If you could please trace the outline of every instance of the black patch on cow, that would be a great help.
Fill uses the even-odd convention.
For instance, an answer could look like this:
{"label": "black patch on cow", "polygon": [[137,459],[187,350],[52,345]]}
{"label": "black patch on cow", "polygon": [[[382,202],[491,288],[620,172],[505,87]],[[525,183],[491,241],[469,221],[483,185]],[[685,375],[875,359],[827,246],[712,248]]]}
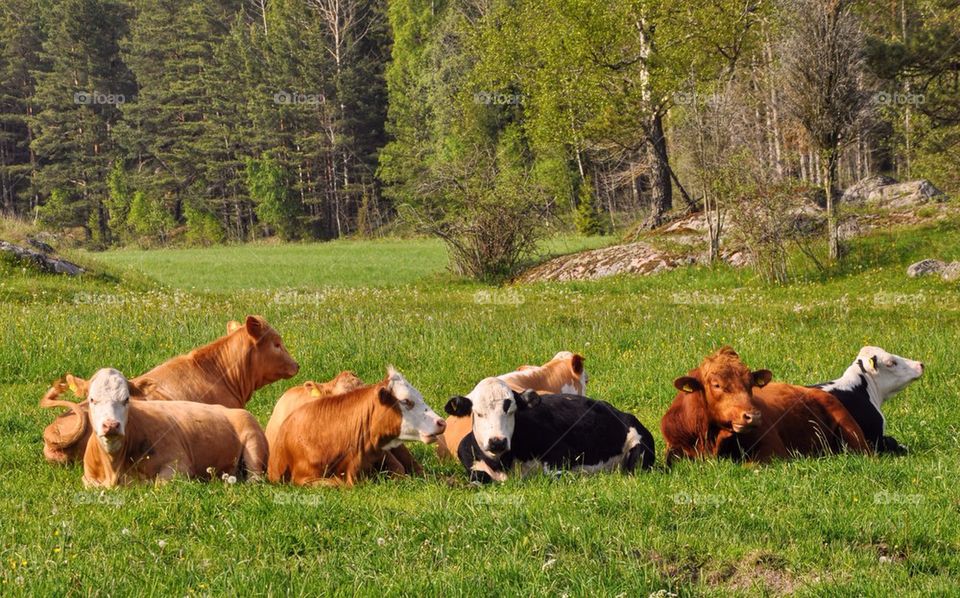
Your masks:
{"label": "black patch on cow", "polygon": [[512,401],[509,399],[505,399],[503,403],[503,409],[504,413],[509,413],[509,411]]}
{"label": "black patch on cow", "polygon": [[472,481],[488,481],[489,476],[471,469],[476,461],[483,461],[494,471],[507,471],[516,460],[522,462],[536,460],[553,469],[562,469],[601,464],[621,454],[627,435],[632,427],[639,435],[639,444],[626,455],[621,465],[623,471],[632,471],[638,466],[644,469],[652,468],[655,460],[655,448],[653,436],[633,415],[619,411],[606,402],[597,401],[576,395],[541,395],[539,406],[516,411],[516,423],[510,450],[498,459],[491,459],[479,448],[471,432],[461,443],[458,454]]}
{"label": "black patch on cow", "polygon": [[[906,452],[905,447],[901,446],[895,439],[884,435],[884,417],[870,399],[865,375],[861,374],[859,382],[851,388],[844,389],[836,388],[826,389],[832,382],[823,383],[811,386],[825,391],[832,395],[840,401],[860,426],[868,443],[879,453],[888,452],[902,454]],[[864,370],[861,360],[857,360],[858,365]]]}

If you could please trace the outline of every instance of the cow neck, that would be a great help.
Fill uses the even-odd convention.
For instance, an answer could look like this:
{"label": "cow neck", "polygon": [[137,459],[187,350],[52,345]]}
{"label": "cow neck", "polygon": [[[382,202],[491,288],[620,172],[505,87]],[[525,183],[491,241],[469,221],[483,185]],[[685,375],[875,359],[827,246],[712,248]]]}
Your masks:
{"label": "cow neck", "polygon": [[109,485],[114,486],[118,485],[125,468],[133,468],[146,455],[136,455],[132,448],[140,444],[138,430],[140,429],[139,418],[134,415],[137,411],[132,405],[129,411],[126,429],[120,449],[114,454],[107,453],[100,444],[96,433],[92,434],[91,441],[96,443],[99,458]]}
{"label": "cow neck", "polygon": [[[501,375],[500,379],[507,383],[514,390],[521,392],[528,389],[541,390],[549,389],[559,391],[567,382],[557,370],[557,366],[561,367],[565,364],[561,363],[534,367],[530,369],[516,371]],[[573,386],[574,380],[568,382]]]}
{"label": "cow neck", "polygon": [[[355,439],[357,448],[362,451],[369,451],[378,449],[399,437],[402,416],[393,408],[383,404],[379,397],[380,390],[386,388],[381,384],[373,387],[371,396],[362,401],[357,401],[361,410]],[[345,395],[339,395],[345,399],[352,393]],[[344,399],[343,403],[348,404]]]}
{"label": "cow neck", "polygon": [[235,397],[242,408],[250,400],[258,385],[252,374],[253,370],[252,363],[255,341],[239,330],[195,351],[193,359],[201,370],[213,376],[227,390]]}
{"label": "cow neck", "polygon": [[828,392],[831,390],[852,391],[861,386],[865,386],[870,403],[880,412],[883,400],[880,395],[879,389],[871,376],[867,375],[858,359],[849,366],[841,377],[831,382],[822,385],[822,389]]}

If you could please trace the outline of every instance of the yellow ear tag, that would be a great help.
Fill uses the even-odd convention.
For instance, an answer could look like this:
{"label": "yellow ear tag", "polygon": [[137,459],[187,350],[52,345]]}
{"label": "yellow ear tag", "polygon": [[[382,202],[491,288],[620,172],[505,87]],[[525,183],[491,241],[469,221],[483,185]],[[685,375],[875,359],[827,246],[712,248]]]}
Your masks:
{"label": "yellow ear tag", "polygon": [[685,384],[682,389],[686,392],[693,392],[693,389],[691,385],[689,384]]}
{"label": "yellow ear tag", "polygon": [[321,395],[320,391],[317,389],[315,388],[311,390],[310,395],[313,397],[320,397]]}
{"label": "yellow ear tag", "polygon": [[69,388],[71,391],[71,392],[75,393],[77,392],[77,388],[75,384],[76,383],[71,382],[70,384],[69,382]]}
{"label": "yellow ear tag", "polygon": [[766,381],[760,380],[761,381],[757,381],[756,385],[759,387],[762,387],[766,385],[767,383]]}

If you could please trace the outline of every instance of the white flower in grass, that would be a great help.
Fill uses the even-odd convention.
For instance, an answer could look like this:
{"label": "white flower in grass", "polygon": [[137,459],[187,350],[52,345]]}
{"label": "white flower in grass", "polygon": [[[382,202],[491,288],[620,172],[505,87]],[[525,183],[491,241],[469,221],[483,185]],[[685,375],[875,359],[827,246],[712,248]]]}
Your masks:
{"label": "white flower in grass", "polygon": [[227,485],[228,484],[234,484],[237,482],[237,478],[235,476],[231,475],[226,478]]}
{"label": "white flower in grass", "polygon": [[166,547],[167,546],[167,542],[165,540],[161,539],[162,540],[158,540],[157,544],[160,549],[162,549]]}
{"label": "white flower in grass", "polygon": [[378,547],[379,546],[383,546],[386,544],[386,540],[382,537],[378,537],[377,540]]}
{"label": "white flower in grass", "polygon": [[129,536],[131,533],[131,532],[128,528],[124,528],[121,530],[121,534],[125,536]]}

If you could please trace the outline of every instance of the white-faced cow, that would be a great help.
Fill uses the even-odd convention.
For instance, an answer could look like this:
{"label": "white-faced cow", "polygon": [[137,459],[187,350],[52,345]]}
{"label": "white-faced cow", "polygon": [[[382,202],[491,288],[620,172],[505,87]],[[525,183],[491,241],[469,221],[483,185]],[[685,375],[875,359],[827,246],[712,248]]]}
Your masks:
{"label": "white-faced cow", "polygon": [[225,474],[243,478],[258,478],[266,471],[268,452],[266,439],[256,419],[247,410],[185,401],[131,401],[129,381],[116,369],[100,369],[90,381],[88,391],[88,415],[91,432],[84,455],[84,485],[110,487],[139,480],[167,480],[177,475],[204,479]]}
{"label": "white-faced cow", "polygon": [[815,385],[840,400],[860,426],[868,443],[879,453],[905,454],[907,449],[894,438],[885,435],[885,419],[881,410],[883,404],[892,396],[923,375],[924,367],[923,363],[892,354],[878,347],[866,346],[861,349],[856,358],[839,379]]}
{"label": "white-faced cow", "polygon": [[619,411],[607,403],[576,395],[564,394],[540,395],[531,389],[519,394],[498,378],[483,379],[468,395],[451,398],[444,409],[448,414],[460,417],[472,416],[472,430],[460,443],[458,455],[471,480],[484,483],[505,480],[508,472],[514,465],[519,465],[523,473],[537,468],[549,471],[564,469],[586,472],[620,469],[625,472],[632,472],[638,467],[649,470],[655,459],[654,439],[648,430],[632,415]]}

